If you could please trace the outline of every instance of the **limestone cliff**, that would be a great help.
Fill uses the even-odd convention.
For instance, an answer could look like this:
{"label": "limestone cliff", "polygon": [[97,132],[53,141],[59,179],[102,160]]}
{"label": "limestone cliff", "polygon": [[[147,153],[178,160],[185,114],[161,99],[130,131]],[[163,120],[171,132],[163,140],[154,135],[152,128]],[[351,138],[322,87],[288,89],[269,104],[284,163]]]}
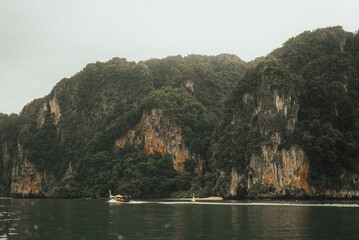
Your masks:
{"label": "limestone cliff", "polygon": [[248,174],[248,189],[250,189],[252,185],[258,183],[266,185],[269,188],[273,188],[276,194],[285,195],[296,195],[311,194],[311,189],[310,189],[307,181],[308,175],[308,170],[309,166],[302,149],[297,146],[293,146],[288,150],[283,148],[280,152],[269,147],[263,146],[262,156],[252,156],[250,162],[250,170]]}
{"label": "limestone cliff", "polygon": [[[260,86],[260,97],[254,112],[252,116],[258,116],[258,121],[260,132],[266,141],[261,143],[259,155],[253,154],[250,159],[248,178],[248,190],[254,183],[260,183],[275,189],[275,193],[280,194],[291,194],[294,192],[302,192],[308,194],[311,192],[307,183],[308,169],[308,162],[303,151],[300,147],[292,145],[287,149],[279,149],[283,136],[294,129],[297,118],[298,109],[297,98],[292,88],[286,93],[277,89],[272,89],[270,84],[272,83],[269,76],[264,76]],[[287,79],[283,81],[291,81]]]}
{"label": "limestone cliff", "polygon": [[[300,94],[298,88],[300,82],[304,81],[302,77],[291,73],[289,69],[278,59],[269,57],[246,75],[234,93],[229,102],[232,106],[226,119],[231,119],[227,123],[227,129],[236,133],[228,136],[236,136],[246,138],[236,146],[246,150],[246,157],[238,160],[246,163],[245,168],[233,160],[232,170],[226,169],[225,174],[221,174],[222,178],[226,177],[231,179],[226,187],[226,195],[234,197],[238,195],[239,190],[249,193],[254,185],[257,192],[262,190],[271,196],[312,196],[335,197],[355,197],[359,196],[358,174],[352,171],[346,175],[346,170],[339,169],[342,173],[336,185],[328,186],[321,185],[319,190],[315,185],[311,185],[310,172],[312,166],[309,158],[303,147],[293,140],[298,136],[296,130],[298,119]],[[235,129],[243,129],[243,126],[258,132],[257,143],[252,141],[254,135],[248,135]],[[323,149],[329,158],[336,153],[330,152],[331,148]],[[338,118],[337,109],[334,109],[334,116]],[[326,138],[327,142],[336,143],[332,139]],[[327,134],[331,131],[329,127],[323,134]]]}
{"label": "limestone cliff", "polygon": [[[359,34],[345,33],[341,28],[335,27],[302,34],[291,39],[267,56],[248,64],[233,55],[207,56],[192,55],[185,57],[177,56],[140,62],[129,62],[125,59],[115,58],[107,62],[88,64],[83,70],[69,78],[62,79],[47,96],[35,100],[25,106],[19,115],[0,114],[0,192],[4,195],[33,196],[46,196],[57,188],[57,197],[106,196],[110,187],[121,192],[132,191],[134,196],[151,197],[153,192],[164,194],[192,194],[191,190],[198,187],[203,195],[220,194],[233,197],[244,196],[258,191],[271,196],[319,196],[336,197],[359,196],[358,165],[359,153],[359,97],[358,70]],[[164,159],[166,164],[153,165],[160,171],[146,172],[137,171],[142,160],[161,159],[156,157],[145,158],[154,153],[171,156],[173,167]],[[124,163],[130,158],[132,147],[120,152],[127,145],[134,146],[137,159],[128,166]],[[148,179],[159,180],[147,188]],[[127,169],[136,170],[136,175],[129,175]],[[159,172],[165,173],[169,174],[158,179]]]}
{"label": "limestone cliff", "polygon": [[37,128],[41,128],[45,122],[46,116],[49,111],[53,116],[55,125],[56,123],[57,125],[59,121],[61,116],[61,112],[56,95],[56,92],[53,97],[46,97],[43,99],[43,103],[38,112],[37,117]]}
{"label": "limestone cliff", "polygon": [[20,196],[24,197],[35,196],[37,197],[42,196],[46,196],[47,192],[49,188],[54,182],[51,176],[49,176],[45,173],[39,173],[36,169],[34,165],[25,159],[25,160],[22,164],[18,164],[14,166],[12,173],[11,195],[16,196]]}
{"label": "limestone cliff", "polygon": [[[263,73],[258,80],[258,88],[250,92],[243,92],[240,98],[241,102],[231,124],[245,124],[252,128],[258,128],[262,140],[257,147],[258,151],[250,153],[248,168],[248,172],[241,174],[233,168],[231,174],[231,184],[228,191],[228,196],[236,196],[240,181],[247,191],[249,191],[254,184],[260,184],[265,186],[277,195],[310,195],[312,192],[307,180],[308,176],[309,163],[303,150],[299,146],[293,145],[282,147],[282,140],[286,135],[294,130],[298,115],[297,117],[299,107],[297,94],[292,85],[285,91],[276,87],[275,81],[290,82],[294,81],[289,74],[284,73],[284,79],[277,80],[276,77],[258,69],[257,71]],[[272,66],[265,65],[261,68],[266,69]],[[246,185],[243,185],[243,179],[245,179]]]}
{"label": "limestone cliff", "polygon": [[152,109],[150,114],[143,113],[142,118],[135,128],[129,131],[123,136],[117,139],[115,143],[115,148],[122,148],[127,144],[135,146],[143,146],[143,149],[146,155],[149,155],[158,152],[162,154],[170,154],[172,158],[174,167],[178,172],[182,172],[184,169],[184,162],[188,159],[196,162],[197,164],[196,172],[201,171],[201,166],[199,158],[197,157],[189,151],[184,142],[181,132],[181,128],[172,123],[163,113],[162,109]]}
{"label": "limestone cliff", "polygon": [[57,124],[59,122],[61,115],[60,107],[58,103],[57,97],[56,96],[56,92],[53,97],[49,99],[49,102],[51,113],[52,114],[54,115],[55,124]]}
{"label": "limestone cliff", "polygon": [[37,119],[37,123],[36,127],[39,128],[41,128],[45,122],[46,114],[46,113],[48,110],[48,105],[45,101],[39,111]]}
{"label": "limestone cliff", "polygon": [[18,144],[18,156],[14,160],[11,175],[11,189],[10,193],[12,196],[25,197],[37,197],[46,196],[50,190],[54,185],[55,181],[54,177],[52,175],[45,172],[39,172],[36,168],[33,163],[29,162],[24,155],[23,149],[21,145],[22,144]]}

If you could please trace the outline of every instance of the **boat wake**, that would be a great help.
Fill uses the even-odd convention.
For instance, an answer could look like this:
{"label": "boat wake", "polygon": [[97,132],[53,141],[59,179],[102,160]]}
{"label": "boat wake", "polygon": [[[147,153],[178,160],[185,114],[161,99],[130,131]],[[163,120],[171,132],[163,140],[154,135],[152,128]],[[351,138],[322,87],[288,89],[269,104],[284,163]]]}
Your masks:
{"label": "boat wake", "polygon": [[128,202],[124,202],[118,201],[114,199],[112,199],[106,202],[111,203],[118,203],[133,204],[145,204],[152,203],[156,203],[158,202],[148,201],[134,201],[132,200]]}
{"label": "boat wake", "polygon": [[207,205],[211,205],[232,206],[270,206],[287,207],[285,206],[294,207],[340,207],[355,208],[359,208],[359,204],[343,204],[336,203],[331,204],[327,203],[320,204],[322,203],[265,203],[261,202],[249,203],[227,202],[219,203],[220,202],[158,202],[156,203],[163,204],[188,204]]}
{"label": "boat wake", "polygon": [[[347,203],[349,204],[335,203],[277,203],[255,202],[249,202],[245,203],[241,202],[204,202],[198,201],[194,202],[188,201],[131,201],[126,203],[127,204],[153,204],[176,205],[206,205],[229,206],[267,206],[290,207],[328,207],[351,208],[359,208],[359,204],[355,204]],[[111,203],[119,203],[115,200],[112,199],[107,202]]]}
{"label": "boat wake", "polygon": [[147,201],[130,201],[129,204],[144,204],[155,203],[157,202]]}

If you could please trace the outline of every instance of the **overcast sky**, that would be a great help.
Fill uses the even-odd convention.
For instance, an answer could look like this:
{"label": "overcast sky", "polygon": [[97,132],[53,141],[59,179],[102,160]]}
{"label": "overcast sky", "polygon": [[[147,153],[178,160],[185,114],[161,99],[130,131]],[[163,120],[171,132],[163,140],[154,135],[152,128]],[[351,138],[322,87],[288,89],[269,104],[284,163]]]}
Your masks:
{"label": "overcast sky", "polygon": [[359,28],[359,0],[211,0],[104,0],[100,1],[84,0],[0,0],[0,113],[19,113],[22,107],[34,99],[47,95],[58,81],[65,77],[70,77],[81,70],[88,62],[106,61],[114,57],[123,57],[133,61],[146,60],[152,58],[163,58],[170,55],[182,55],[195,54],[216,55],[222,53],[232,53],[246,61],[250,61],[257,57],[266,55],[283,44],[286,40],[297,35],[306,30],[313,30],[324,27],[341,25],[347,31],[356,32]]}

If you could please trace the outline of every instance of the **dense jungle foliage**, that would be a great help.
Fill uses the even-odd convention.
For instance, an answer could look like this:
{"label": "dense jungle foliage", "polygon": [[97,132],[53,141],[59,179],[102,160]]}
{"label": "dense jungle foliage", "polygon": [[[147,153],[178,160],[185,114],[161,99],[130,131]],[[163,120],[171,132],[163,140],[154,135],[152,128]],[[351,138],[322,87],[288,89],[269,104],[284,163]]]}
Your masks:
{"label": "dense jungle foliage", "polygon": [[[310,166],[309,179],[311,184],[318,189],[339,188],[347,183],[345,176],[359,171],[359,34],[345,32],[340,26],[303,33],[290,39],[267,56],[245,63],[236,56],[226,54],[211,56],[190,55],[186,57],[173,56],[162,59],[153,59],[136,63],[118,57],[104,63],[100,62],[89,64],[81,71],[70,78],[61,80],[48,96],[35,100],[24,107],[20,115],[10,115],[0,114],[0,175],[0,195],[9,195],[11,189],[12,169],[25,159],[35,165],[37,170],[54,176],[57,184],[48,194],[53,197],[107,197],[109,190],[139,198],[162,197],[190,197],[194,191],[199,196],[223,194],[230,181],[229,175],[232,168],[245,175],[248,173],[250,156],[260,152],[261,144],[270,142],[269,138],[262,134],[263,130],[279,129],[282,138],[280,149],[294,144],[302,147],[308,157]],[[186,159],[184,172],[179,173],[174,170],[171,155],[155,153],[146,157],[141,147],[128,146],[115,151],[114,141],[137,125],[144,113],[149,113],[153,108],[161,109],[169,120],[181,128],[184,141],[189,150],[202,160],[202,172],[195,174],[193,161]],[[294,130],[289,132],[281,118],[252,117],[257,103],[264,100],[275,90],[286,96],[290,96],[300,106],[297,112],[288,112],[288,117],[297,117]],[[61,111],[60,118],[50,111],[49,99],[56,99]],[[268,191],[257,185],[259,193]],[[250,93],[249,97],[244,100],[245,93]],[[254,190],[249,193],[255,197]]]}
{"label": "dense jungle foliage", "polygon": [[[301,76],[301,82],[299,88],[299,100],[298,123],[294,132],[288,139],[302,146],[308,155],[310,163],[310,182],[319,189],[338,189],[352,182],[346,182],[345,176],[359,172],[359,85],[359,34],[345,33],[340,26],[326,29],[320,29],[312,33],[306,32],[286,42],[283,48],[276,51],[272,54],[285,62],[286,66],[297,74]],[[290,49],[291,54],[284,53]]]}
{"label": "dense jungle foliage", "polygon": [[[260,150],[261,144],[268,144],[270,139],[259,132],[258,128],[270,130],[275,129],[283,138],[279,148],[288,147],[294,144],[303,148],[309,159],[309,178],[310,184],[320,191],[327,189],[340,189],[353,183],[351,179],[345,178],[359,172],[359,83],[359,34],[345,32],[341,27],[332,27],[311,32],[307,31],[294,38],[289,39],[281,48],[275,50],[256,66],[249,69],[243,78],[238,81],[226,103],[224,111],[224,116],[214,134],[214,144],[212,148],[212,161],[215,167],[227,172],[233,167],[243,172],[248,171],[249,157]],[[253,117],[254,107],[259,102],[266,98],[266,88],[275,90],[286,96],[291,95],[292,101],[297,101],[299,105],[298,118],[294,131],[288,131],[282,119],[277,118],[272,122],[267,118]],[[253,97],[252,104],[244,104],[242,99],[245,93],[250,93]]]}
{"label": "dense jungle foliage", "polygon": [[[215,178],[208,182],[207,162],[212,133],[221,116],[223,100],[229,93],[233,84],[244,74],[247,64],[234,55],[223,54],[214,57],[194,55],[184,57],[178,56],[168,57],[162,60],[154,59],[138,63],[129,62],[125,59],[116,58],[104,63],[100,62],[89,64],[80,72],[68,79],[62,79],[54,88],[50,95],[36,100],[24,107],[14,126],[14,143],[5,137],[1,139],[1,145],[6,145],[14,151],[10,158],[20,159],[17,153],[17,143],[23,147],[26,159],[35,165],[40,172],[46,172],[55,176],[57,184],[50,194],[55,197],[77,197],[81,196],[100,197],[108,196],[108,189],[135,197],[162,197],[191,195],[194,188],[200,196],[209,195],[214,186]],[[203,159],[203,174],[194,174],[194,164],[187,160],[184,173],[177,173],[173,168],[172,160],[166,155],[162,156],[157,154],[146,157],[141,148],[128,147],[126,151],[114,151],[114,141],[138,124],[144,112],[148,113],[155,108],[162,109],[165,116],[182,129],[183,138],[188,149]],[[47,100],[56,98],[61,110],[60,120],[56,124],[56,116],[51,111]],[[11,173],[2,167],[1,170],[8,173],[9,180],[0,181],[5,187],[3,193],[8,194],[10,190],[10,181]],[[7,126],[0,127],[7,134],[11,134]],[[13,168],[10,160],[8,164],[3,164],[9,169]],[[70,164],[74,172],[66,172]],[[8,126],[12,121],[5,121]],[[9,115],[2,118],[10,119]]]}

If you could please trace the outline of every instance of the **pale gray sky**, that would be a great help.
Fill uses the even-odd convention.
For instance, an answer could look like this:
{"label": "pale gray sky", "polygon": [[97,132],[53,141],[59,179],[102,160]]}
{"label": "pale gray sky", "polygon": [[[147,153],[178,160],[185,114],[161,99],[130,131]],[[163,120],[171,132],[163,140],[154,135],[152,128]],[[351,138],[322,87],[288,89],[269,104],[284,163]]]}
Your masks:
{"label": "pale gray sky", "polygon": [[170,55],[182,55],[195,54],[216,55],[222,53],[232,53],[246,61],[268,54],[274,49],[279,47],[288,39],[297,35],[306,30],[313,30],[324,27],[341,25],[347,31],[353,32],[359,30],[359,0],[205,0],[86,0],[0,0],[0,112],[8,113],[21,111],[22,107],[34,99],[42,97],[49,93],[55,84],[64,77],[70,77],[81,70],[88,62],[106,61],[114,57],[121,57],[136,61],[152,58],[163,58]]}

